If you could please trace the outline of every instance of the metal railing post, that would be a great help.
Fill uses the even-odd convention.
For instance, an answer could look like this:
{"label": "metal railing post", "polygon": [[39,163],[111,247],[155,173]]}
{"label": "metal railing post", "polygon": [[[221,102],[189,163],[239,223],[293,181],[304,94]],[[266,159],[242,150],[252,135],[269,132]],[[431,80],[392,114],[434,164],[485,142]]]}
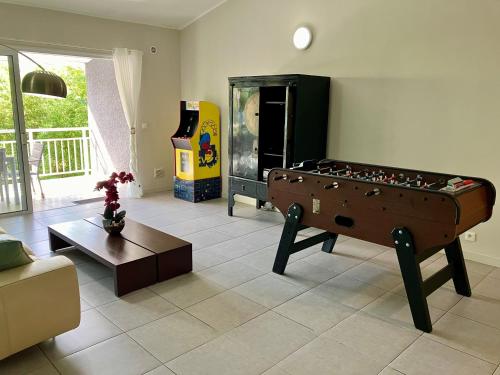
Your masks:
{"label": "metal railing post", "polygon": [[33,130],[31,129],[26,129],[26,131],[28,135],[28,155],[31,156],[31,151],[33,144],[34,139],[33,134]]}
{"label": "metal railing post", "polygon": [[84,129],[86,130],[82,130],[83,142],[84,150],[83,148],[84,164],[84,173],[86,176],[91,174],[90,173],[89,152],[89,141],[90,137],[87,133],[88,129]]}

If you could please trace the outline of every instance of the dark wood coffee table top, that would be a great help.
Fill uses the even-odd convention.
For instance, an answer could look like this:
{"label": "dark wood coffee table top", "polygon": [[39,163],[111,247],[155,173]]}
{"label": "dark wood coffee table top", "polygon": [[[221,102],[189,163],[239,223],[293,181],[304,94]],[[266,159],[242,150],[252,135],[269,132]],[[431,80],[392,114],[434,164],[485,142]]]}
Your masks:
{"label": "dark wood coffee table top", "polygon": [[98,217],[90,218],[52,225],[48,227],[51,251],[55,251],[72,245],[113,270],[115,294],[119,296],[130,292],[179,275],[192,271],[192,244],[129,219],[120,235],[110,235],[102,228],[102,218]]}
{"label": "dark wood coffee table top", "polygon": [[[157,254],[164,253],[169,251],[176,250],[184,246],[189,246],[192,244],[188,242],[176,237],[160,231],[127,218],[126,220],[126,224],[119,237],[142,247]],[[84,219],[84,220],[102,229],[102,217],[92,217]]]}
{"label": "dark wood coffee table top", "polygon": [[70,244],[77,246],[83,251],[89,255],[110,267],[133,262],[137,260],[155,256],[155,254],[141,246],[133,242],[127,240],[120,236],[109,236],[103,229],[88,221],[83,219],[74,221],[50,225],[48,228],[49,232],[56,233],[58,237]]}

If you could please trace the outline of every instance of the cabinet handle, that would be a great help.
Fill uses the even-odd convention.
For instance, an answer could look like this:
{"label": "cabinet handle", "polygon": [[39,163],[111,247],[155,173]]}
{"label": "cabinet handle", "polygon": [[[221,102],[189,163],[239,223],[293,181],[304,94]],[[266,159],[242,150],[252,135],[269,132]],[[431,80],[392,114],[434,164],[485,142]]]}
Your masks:
{"label": "cabinet handle", "polygon": [[258,117],[259,115],[259,113],[255,113],[255,116]]}

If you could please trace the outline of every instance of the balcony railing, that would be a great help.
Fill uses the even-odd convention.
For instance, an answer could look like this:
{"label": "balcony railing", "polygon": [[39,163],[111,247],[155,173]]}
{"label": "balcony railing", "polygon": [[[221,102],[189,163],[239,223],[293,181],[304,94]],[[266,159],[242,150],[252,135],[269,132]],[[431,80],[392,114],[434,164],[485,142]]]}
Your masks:
{"label": "balcony railing", "polygon": [[[44,146],[43,155],[40,162],[39,169],[39,173],[40,177],[60,176],[88,175],[91,171],[90,144],[90,129],[87,127],[70,127],[66,128],[50,128],[26,129],[28,141],[28,149],[31,150],[34,142],[41,142]],[[13,129],[0,129],[0,148],[5,148],[7,156],[17,156],[17,151],[16,142],[14,138],[15,134]]]}

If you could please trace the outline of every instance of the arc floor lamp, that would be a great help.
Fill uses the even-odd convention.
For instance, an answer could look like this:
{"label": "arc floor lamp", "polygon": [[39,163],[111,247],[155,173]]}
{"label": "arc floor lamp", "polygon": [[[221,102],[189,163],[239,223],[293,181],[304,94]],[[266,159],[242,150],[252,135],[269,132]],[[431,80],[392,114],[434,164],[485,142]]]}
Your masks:
{"label": "arc floor lamp", "polygon": [[63,79],[54,73],[48,71],[30,57],[18,50],[5,44],[0,43],[0,45],[10,49],[25,57],[38,66],[41,70],[34,71],[27,74],[23,77],[21,86],[22,92],[29,94],[39,95],[60,98],[66,98],[67,94],[67,88]]}

